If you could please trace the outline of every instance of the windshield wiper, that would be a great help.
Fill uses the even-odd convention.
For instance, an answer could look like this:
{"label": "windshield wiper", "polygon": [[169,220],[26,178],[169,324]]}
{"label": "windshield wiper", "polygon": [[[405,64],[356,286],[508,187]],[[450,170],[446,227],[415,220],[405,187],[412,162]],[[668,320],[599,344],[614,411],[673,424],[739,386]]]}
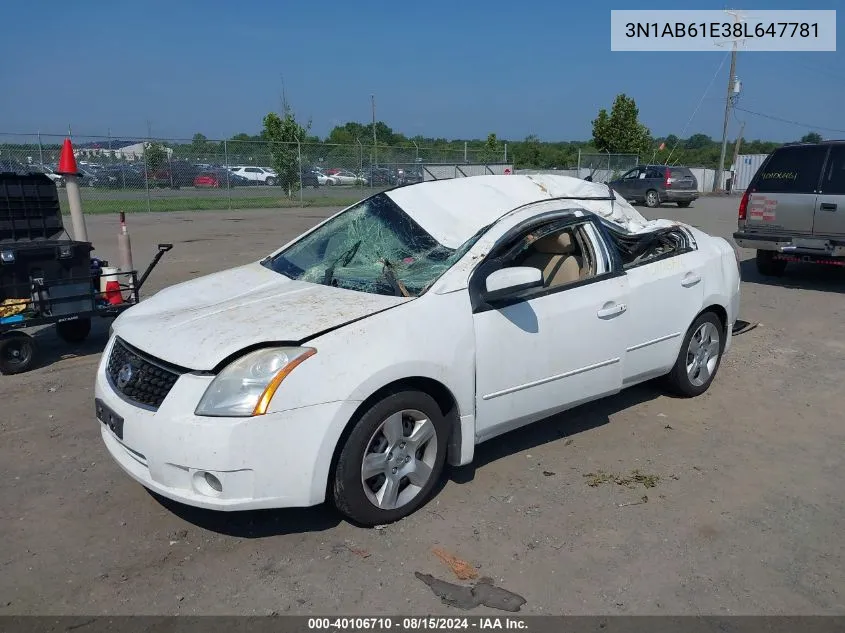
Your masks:
{"label": "windshield wiper", "polygon": [[395,295],[399,296],[410,297],[410,293],[402,282],[397,277],[392,263],[386,258],[381,258],[381,262],[383,263],[383,274],[393,288]]}
{"label": "windshield wiper", "polygon": [[334,271],[339,263],[342,268],[348,265],[354,257],[363,241],[359,240],[339,257],[326,269],[323,281],[324,285],[330,285],[333,279]]}

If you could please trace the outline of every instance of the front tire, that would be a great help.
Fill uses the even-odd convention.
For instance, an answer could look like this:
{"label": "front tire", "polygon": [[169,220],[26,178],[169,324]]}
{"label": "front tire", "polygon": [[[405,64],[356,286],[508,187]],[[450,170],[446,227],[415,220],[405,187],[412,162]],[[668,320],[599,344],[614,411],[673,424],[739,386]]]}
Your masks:
{"label": "front tire", "polygon": [[276,182],[276,181],[274,178],[270,177],[265,180],[265,184],[268,186],[275,186]]}
{"label": "front tire", "polygon": [[667,376],[667,385],[672,392],[682,397],[696,397],[707,391],[718,372],[725,343],[725,329],[717,314],[708,311],[700,315],[693,323],[688,330],[673,368]]}
{"label": "front tire", "polygon": [[645,199],[645,205],[649,208],[657,208],[660,204],[660,200],[659,195],[657,191],[653,189],[646,192]]}
{"label": "front tire", "polygon": [[775,259],[775,252],[771,251],[758,250],[756,253],[756,265],[758,271],[761,275],[779,277],[784,275],[787,264],[786,260]]}
{"label": "front tire", "polygon": [[440,479],[444,468],[448,443],[449,425],[435,400],[427,394],[416,391],[403,391],[389,395],[374,405],[356,422],[339,455],[333,478],[332,493],[334,504],[341,513],[356,523],[367,527],[394,522],[411,514],[425,503]]}

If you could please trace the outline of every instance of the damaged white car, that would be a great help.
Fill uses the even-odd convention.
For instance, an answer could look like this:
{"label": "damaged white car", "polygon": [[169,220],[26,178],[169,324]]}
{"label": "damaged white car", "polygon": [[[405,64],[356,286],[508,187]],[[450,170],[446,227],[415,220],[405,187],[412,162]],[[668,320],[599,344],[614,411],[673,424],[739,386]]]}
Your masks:
{"label": "damaged white car", "polygon": [[709,387],[730,344],[740,300],[740,280],[735,251],[727,241],[667,220],[647,221],[606,186],[561,176],[483,176],[408,185],[379,193],[331,217],[261,261],[170,287],[116,318],[96,379],[96,409],[106,447],[124,470],[151,491],[189,505],[224,510],[312,506],[328,500],[353,521],[367,526],[395,521],[419,508],[431,494],[445,466],[470,464],[476,444],[567,409],[659,376],[678,394],[696,397]]}

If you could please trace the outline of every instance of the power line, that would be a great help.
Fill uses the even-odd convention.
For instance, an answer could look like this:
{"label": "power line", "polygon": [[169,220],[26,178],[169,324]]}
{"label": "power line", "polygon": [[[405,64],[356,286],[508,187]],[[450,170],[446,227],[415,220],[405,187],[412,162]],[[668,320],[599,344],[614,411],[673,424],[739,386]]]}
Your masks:
{"label": "power line", "polygon": [[695,109],[682,130],[676,142],[670,151],[665,164],[667,164],[675,150],[678,146],[687,129],[697,113],[705,99],[716,78],[730,55],[728,52],[723,58],[715,73],[714,73]]}
{"label": "power line", "polygon": [[820,130],[841,133],[845,133],[843,129],[830,128],[796,121],[756,112],[738,107],[734,109],[756,116],[802,127],[813,130]]}

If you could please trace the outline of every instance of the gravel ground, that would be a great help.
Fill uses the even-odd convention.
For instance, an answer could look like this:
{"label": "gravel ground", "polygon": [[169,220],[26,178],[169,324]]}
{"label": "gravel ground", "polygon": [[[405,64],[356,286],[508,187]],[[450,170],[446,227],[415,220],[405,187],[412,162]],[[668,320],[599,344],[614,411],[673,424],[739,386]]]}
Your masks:
{"label": "gravel ground", "polygon": [[[463,613],[445,605],[414,575],[415,570],[459,583],[431,550],[438,546],[465,560],[505,588],[525,597],[524,614],[828,614],[845,612],[845,566],[842,447],[845,370],[845,276],[839,271],[795,266],[784,280],[761,279],[749,258],[743,264],[743,318],[761,326],[739,337],[708,394],[693,400],[671,399],[647,384],[480,445],[474,466],[452,470],[436,498],[414,516],[381,530],[358,529],[324,508],[225,514],[193,510],[154,497],[120,471],[103,446],[93,414],[93,377],[106,338],[107,322],[97,323],[90,339],[77,347],[60,343],[49,328],[37,334],[43,349],[42,366],[24,375],[0,377],[0,532],[0,614],[386,614]],[[147,291],[252,260],[309,227],[332,210],[314,209],[133,215],[129,219],[136,266],[144,265],[160,241],[175,244],[150,279]],[[661,208],[645,215],[677,218],[728,238],[735,227],[736,198],[704,198],[688,209]],[[89,217],[89,233],[101,257],[116,259],[117,217]],[[635,469],[656,479],[653,486],[590,485],[592,472],[628,475]]]}

